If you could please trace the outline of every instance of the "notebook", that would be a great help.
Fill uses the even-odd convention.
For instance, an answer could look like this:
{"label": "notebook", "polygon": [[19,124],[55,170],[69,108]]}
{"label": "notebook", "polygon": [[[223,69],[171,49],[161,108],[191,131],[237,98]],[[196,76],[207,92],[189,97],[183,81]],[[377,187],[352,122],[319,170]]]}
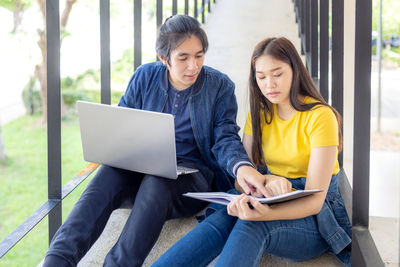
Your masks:
{"label": "notebook", "polygon": [[162,113],[122,107],[83,101],[77,101],[77,107],[84,159],[87,161],[111,166],[132,171],[149,174],[172,179],[176,179],[180,175],[196,172],[199,170],[182,167],[177,168],[176,154],[174,120],[173,115]]}
{"label": "notebook", "polygon": [[[202,200],[219,204],[228,205],[232,201],[239,197],[239,195],[222,192],[189,192],[183,195],[185,196]],[[284,202],[295,199],[310,195],[319,192],[324,191],[320,189],[311,189],[309,190],[297,190],[284,194],[272,197],[265,198],[261,198],[253,197],[261,203],[264,204],[274,204]]]}

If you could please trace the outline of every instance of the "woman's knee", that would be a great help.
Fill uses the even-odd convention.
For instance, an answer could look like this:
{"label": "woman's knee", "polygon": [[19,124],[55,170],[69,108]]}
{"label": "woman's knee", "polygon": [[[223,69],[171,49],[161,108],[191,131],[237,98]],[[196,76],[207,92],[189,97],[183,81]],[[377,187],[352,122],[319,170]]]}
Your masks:
{"label": "woman's knee", "polygon": [[227,239],[233,228],[237,220],[237,217],[229,216],[231,215],[227,214],[226,208],[222,208],[218,210],[217,210],[212,214],[207,217],[201,224],[206,224],[208,225],[221,235],[224,239]]}

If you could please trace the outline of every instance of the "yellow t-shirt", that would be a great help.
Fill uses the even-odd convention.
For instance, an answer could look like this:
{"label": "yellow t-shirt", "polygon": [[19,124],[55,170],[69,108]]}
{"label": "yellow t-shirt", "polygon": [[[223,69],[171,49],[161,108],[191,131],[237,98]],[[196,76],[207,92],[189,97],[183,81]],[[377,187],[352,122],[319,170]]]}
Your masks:
{"label": "yellow t-shirt", "polygon": [[[282,120],[277,114],[276,104],[274,107],[274,115],[271,124],[267,124],[264,119],[261,126],[262,132],[262,148],[266,165],[273,174],[289,178],[307,177],[307,173],[311,150],[312,147],[317,147],[339,145],[338,130],[338,125],[336,117],[333,111],[328,107],[321,105],[317,105],[311,110],[302,112],[298,111],[288,120]],[[249,112],[244,130],[245,134],[252,136],[251,116]],[[337,159],[332,174],[334,175],[339,172],[339,165]],[[304,102],[309,103],[316,102],[316,100],[310,97],[305,97]]]}

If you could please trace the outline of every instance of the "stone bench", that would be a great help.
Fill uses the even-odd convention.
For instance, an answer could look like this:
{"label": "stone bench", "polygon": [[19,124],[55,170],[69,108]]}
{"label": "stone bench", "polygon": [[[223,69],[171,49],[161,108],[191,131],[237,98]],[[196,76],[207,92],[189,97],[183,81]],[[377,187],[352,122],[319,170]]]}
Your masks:
{"label": "stone bench", "polygon": [[[102,266],[105,256],[117,240],[129,215],[131,210],[126,208],[122,208],[114,211],[111,216],[102,234],[90,250],[78,265],[80,267],[95,266]],[[171,220],[165,223],[159,238],[152,250],[144,262],[143,266],[149,266],[157,259],[171,246],[193,228],[198,222],[193,218],[177,219]],[[343,266],[341,262],[332,254],[328,253],[309,261],[299,263],[266,254],[263,255],[260,266],[270,267],[274,266],[283,266],[306,267],[319,266],[330,267]],[[213,262],[208,266],[213,266],[215,262]]]}

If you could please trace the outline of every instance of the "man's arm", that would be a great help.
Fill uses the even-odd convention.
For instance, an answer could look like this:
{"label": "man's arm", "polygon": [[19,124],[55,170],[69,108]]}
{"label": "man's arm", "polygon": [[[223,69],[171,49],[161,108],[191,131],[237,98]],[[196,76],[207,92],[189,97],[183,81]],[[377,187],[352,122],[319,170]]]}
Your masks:
{"label": "man's arm", "polygon": [[257,196],[263,195],[268,196],[268,194],[264,186],[265,182],[264,176],[254,169],[253,165],[245,150],[238,134],[239,128],[236,123],[237,107],[236,98],[234,92],[234,84],[229,80],[225,80],[223,84],[224,88],[220,88],[217,100],[215,106],[214,122],[213,126],[214,140],[214,144],[212,151],[220,165],[224,167],[233,177],[237,177],[239,183],[247,194],[251,193]]}

